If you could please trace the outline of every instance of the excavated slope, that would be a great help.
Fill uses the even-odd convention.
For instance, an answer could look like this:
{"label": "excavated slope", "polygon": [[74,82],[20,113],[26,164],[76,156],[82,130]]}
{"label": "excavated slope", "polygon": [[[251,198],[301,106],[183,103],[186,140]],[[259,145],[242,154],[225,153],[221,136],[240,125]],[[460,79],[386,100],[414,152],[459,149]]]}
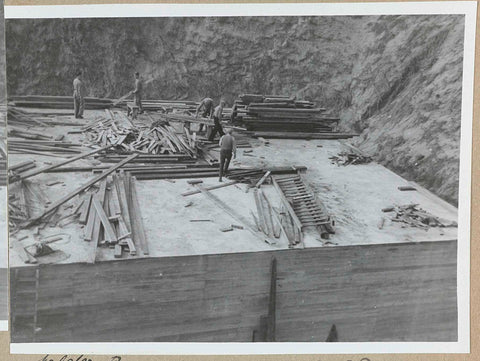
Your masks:
{"label": "excavated slope", "polygon": [[70,95],[74,71],[83,68],[89,95],[103,97],[120,97],[132,89],[132,73],[137,70],[142,73],[146,83],[145,90],[148,98],[195,99],[208,95],[218,100],[223,95],[230,103],[239,93],[292,94],[314,101],[340,115],[343,128],[356,130],[362,133],[356,141],[359,147],[372,154],[381,163],[408,179],[415,180],[455,205],[458,199],[459,150],[464,16],[342,16],[338,17],[275,17],[218,18],[7,20],[7,60],[8,90],[10,94]]}

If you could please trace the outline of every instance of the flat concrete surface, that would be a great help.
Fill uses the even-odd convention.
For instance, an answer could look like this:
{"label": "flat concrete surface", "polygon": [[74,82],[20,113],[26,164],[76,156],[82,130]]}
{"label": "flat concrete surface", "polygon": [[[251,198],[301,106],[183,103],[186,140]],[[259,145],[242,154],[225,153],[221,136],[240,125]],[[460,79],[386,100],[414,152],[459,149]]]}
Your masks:
{"label": "flat concrete surface", "polygon": [[[339,166],[332,164],[328,158],[348,149],[342,141],[332,140],[280,140],[269,140],[268,144],[252,140],[253,152],[246,156],[240,148],[232,165],[233,167],[305,165],[308,169],[304,177],[336,221],[336,231],[327,244],[314,229],[305,229],[304,246],[308,248],[331,246],[448,240],[457,239],[457,228],[431,228],[427,231],[389,221],[389,214],[380,210],[389,206],[416,203],[422,208],[436,216],[457,222],[457,209],[418,186],[418,191],[402,192],[397,187],[411,184],[379,164]],[[159,257],[278,250],[289,248],[284,235],[273,246],[260,241],[246,230],[239,230],[223,233],[220,228],[239,222],[218,208],[201,194],[182,198],[181,193],[194,189],[184,180],[177,180],[173,183],[165,180],[137,181],[141,213],[147,233],[147,239],[151,257]],[[91,260],[94,248],[91,243],[83,241],[83,227],[75,222],[61,228],[48,226],[40,231],[40,238],[57,234],[65,234],[65,240],[51,244],[53,248],[60,251],[57,257],[53,257],[47,262],[62,263],[86,262]],[[93,175],[87,172],[41,174],[29,179],[39,186],[49,200],[54,201],[88,180]],[[256,211],[253,192],[245,193],[246,185],[241,184],[211,191],[217,196],[253,223],[249,210]],[[26,265],[19,255],[24,247],[33,243],[32,228],[11,235],[10,263],[14,267]],[[10,154],[8,163],[13,164],[32,158],[36,160],[38,166],[43,166],[45,161],[54,162],[63,159],[36,155]],[[47,130],[52,135],[65,134],[65,141],[84,142],[85,138],[80,134],[71,135],[65,133],[73,127],[65,126],[55,126]],[[272,186],[264,185],[264,190],[274,207],[279,207],[279,198]],[[98,248],[96,261],[113,260],[113,250]],[[68,214],[80,200],[76,197],[60,209],[59,215]],[[100,111],[86,111],[85,123],[104,113]],[[204,185],[219,184],[216,178],[205,178]],[[92,164],[92,160],[80,160],[71,165]],[[64,183],[50,186],[45,184],[58,179]],[[378,225],[383,216],[386,220],[383,228],[379,230]],[[36,211],[41,211],[44,204],[38,204]],[[199,219],[212,221],[202,222],[190,222]],[[34,127],[34,131],[45,131],[45,129]],[[185,207],[191,200],[194,205]],[[68,120],[74,117],[59,117]]]}
{"label": "flat concrete surface", "polygon": [[12,342],[251,342],[254,329],[259,330],[261,317],[266,316],[268,311],[270,283],[270,265],[273,256],[277,259],[276,326],[275,341],[325,342],[331,328],[335,323],[339,342],[383,342],[387,341],[434,342],[457,341],[456,241],[329,247],[307,249],[178,257],[149,258],[129,261],[100,262],[96,264],[47,265],[36,267],[11,268]]}

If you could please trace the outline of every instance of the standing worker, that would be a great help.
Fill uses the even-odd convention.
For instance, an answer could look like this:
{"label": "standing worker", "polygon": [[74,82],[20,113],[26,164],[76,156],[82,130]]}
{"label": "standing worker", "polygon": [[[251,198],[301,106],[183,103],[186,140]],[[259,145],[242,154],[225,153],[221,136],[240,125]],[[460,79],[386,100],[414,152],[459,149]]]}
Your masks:
{"label": "standing worker", "polygon": [[138,108],[139,114],[143,114],[142,100],[143,86],[142,81],[141,81],[139,72],[135,72],[135,88],[132,92],[134,95],[134,103]]}
{"label": "standing worker", "polygon": [[74,109],[74,114],[76,119],[83,119],[84,105],[84,96],[85,92],[84,85],[82,81],[82,71],[78,70],[76,74],[76,76],[73,82],[73,86],[74,92],[73,91]]}
{"label": "standing worker", "polygon": [[208,139],[209,141],[213,141],[217,132],[222,136],[225,134],[222,127],[220,122],[221,122],[222,117],[223,109],[225,105],[225,101],[221,100],[219,105],[215,108],[213,116],[214,122],[214,127]]}
{"label": "standing worker", "polygon": [[228,129],[226,134],[221,137],[219,142],[220,148],[220,163],[219,178],[219,182],[222,182],[222,176],[227,174],[229,165],[233,154],[234,160],[236,157],[236,143],[235,139],[232,135],[232,129]]}
{"label": "standing worker", "polygon": [[[198,114],[203,107],[203,111],[202,116],[204,118],[208,117],[211,119],[213,114],[214,106],[213,100],[211,98],[207,97],[201,101],[196,110],[195,118],[198,118]],[[203,129],[203,124],[200,124],[199,131],[200,133]]]}

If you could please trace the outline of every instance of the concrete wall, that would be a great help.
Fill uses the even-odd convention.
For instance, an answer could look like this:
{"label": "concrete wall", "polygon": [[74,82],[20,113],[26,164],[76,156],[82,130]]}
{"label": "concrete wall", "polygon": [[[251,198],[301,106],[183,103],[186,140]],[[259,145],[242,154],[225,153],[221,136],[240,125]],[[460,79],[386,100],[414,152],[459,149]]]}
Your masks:
{"label": "concrete wall", "polygon": [[[79,264],[11,268],[12,342],[197,341],[251,341],[253,330],[259,326],[260,317],[267,315],[271,257],[276,256],[278,264],[276,341],[325,341],[333,323],[337,327],[339,341],[453,341],[457,340],[456,241],[405,244],[339,247],[236,254],[143,259],[132,261],[105,262],[93,265]],[[35,296],[39,298],[35,309]]]}

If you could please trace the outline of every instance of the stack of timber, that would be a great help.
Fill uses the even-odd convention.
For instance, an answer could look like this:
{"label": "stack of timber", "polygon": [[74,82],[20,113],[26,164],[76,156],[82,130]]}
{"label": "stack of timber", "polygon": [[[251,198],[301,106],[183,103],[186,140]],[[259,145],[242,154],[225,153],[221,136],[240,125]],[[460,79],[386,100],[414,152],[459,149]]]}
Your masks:
{"label": "stack of timber", "polygon": [[[70,96],[52,96],[34,95],[22,96],[14,95],[8,97],[9,106],[38,108],[61,109],[69,109],[73,110],[74,107],[73,102],[73,98]],[[103,109],[111,107],[113,103],[112,99],[108,99],[93,97],[85,97],[85,109]]]}
{"label": "stack of timber", "polygon": [[92,142],[104,146],[110,144],[125,152],[135,152],[147,154],[184,154],[195,158],[197,154],[195,135],[191,135],[186,129],[183,135],[178,135],[173,127],[166,122],[154,122],[153,127],[138,126],[134,127],[130,124],[118,124],[112,115],[108,121],[100,121],[85,128],[88,140]]}
{"label": "stack of timber", "polygon": [[[213,177],[218,177],[219,173],[218,165],[193,164],[151,165],[136,165],[132,164],[127,166],[122,166],[122,170],[127,171],[133,175],[139,180],[166,179],[206,178]],[[284,174],[290,174],[307,169],[303,166],[296,166],[294,167],[280,167],[231,169],[227,175],[228,179],[252,185],[257,184],[262,177],[268,172],[279,175]],[[87,171],[100,172],[105,170],[105,167],[82,167],[68,169],[72,171]],[[62,171],[61,168],[56,171]]]}
{"label": "stack of timber", "polygon": [[[314,108],[315,104],[311,102],[303,100],[296,100],[295,97],[251,94],[242,94],[235,102],[232,112],[232,120],[242,122],[248,131],[252,131],[257,136],[263,136],[269,134],[280,136],[278,133],[335,133],[338,127],[339,118],[326,114],[324,108]],[[294,134],[287,134],[289,137],[294,136]]]}
{"label": "stack of timber", "polygon": [[295,239],[300,239],[297,243],[301,241],[303,227],[312,226],[316,228],[322,238],[329,238],[329,235],[335,233],[334,222],[331,216],[327,213],[326,209],[320,201],[316,198],[314,193],[304,180],[302,175],[300,173],[283,177],[278,176],[272,177],[273,184],[281,198],[284,210],[283,212],[289,224],[293,225],[292,230]]}
{"label": "stack of timber", "polygon": [[417,227],[422,229],[427,230],[431,227],[456,227],[459,225],[455,222],[449,221],[435,216],[424,210],[418,207],[418,204],[407,204],[409,205],[396,206],[388,207],[381,210],[384,212],[393,212],[391,219],[394,223],[395,222],[403,223],[412,227]]}
{"label": "stack of timber", "polygon": [[140,209],[134,177],[121,171],[100,181],[99,189],[95,192],[85,193],[83,197],[82,206],[79,211],[79,222],[85,225],[84,236],[85,241],[93,242],[94,249],[92,261],[94,263],[98,246],[112,249],[116,258],[121,258],[125,252],[133,256],[139,255],[139,249],[144,256],[149,254],[145,231],[141,218]]}
{"label": "stack of timber", "polygon": [[[117,165],[120,164],[118,168],[135,176],[138,180],[201,178],[218,177],[219,173],[218,165],[213,165],[193,163],[188,159],[175,162],[174,160],[162,159],[160,163],[154,164],[158,162],[155,158],[150,159],[147,155],[135,154],[136,159],[131,159],[130,155],[112,155],[108,154],[100,157],[107,162],[113,162]],[[251,168],[233,168],[228,171],[227,178],[254,186],[264,177],[266,173],[280,175],[295,174],[300,171],[306,171],[307,167],[303,166],[287,166],[283,167]],[[71,172],[90,172],[99,173],[107,171],[107,166],[96,166],[58,167],[54,165],[41,171],[48,173]],[[25,173],[22,173],[14,178],[14,180],[25,178]],[[17,166],[31,166],[27,164],[20,164]],[[62,166],[67,162],[61,162]],[[172,163],[161,163],[163,161]],[[128,164],[125,162],[129,159]]]}
{"label": "stack of timber", "polygon": [[279,167],[257,168],[233,169],[229,170],[227,176],[229,179],[234,180],[240,182],[249,184],[253,186],[257,185],[259,181],[263,178],[267,171],[273,174],[279,175],[286,174],[295,174],[298,172],[302,172],[307,170],[307,167],[303,166],[291,166],[289,167]]}
{"label": "stack of timber", "polygon": [[55,112],[49,113],[46,111],[40,113],[36,112],[26,111],[22,109],[14,107],[13,105],[9,105],[8,110],[8,126],[14,126],[33,127],[31,126],[45,127],[61,125],[68,126],[81,126],[86,125],[82,122],[74,121],[71,120],[72,112],[67,112],[63,113]]}
{"label": "stack of timber", "polygon": [[[142,100],[142,106],[143,110],[152,112],[171,113],[195,113],[198,103],[194,101],[183,100]],[[130,100],[125,99],[113,102],[113,105],[123,108],[134,105]]]}

